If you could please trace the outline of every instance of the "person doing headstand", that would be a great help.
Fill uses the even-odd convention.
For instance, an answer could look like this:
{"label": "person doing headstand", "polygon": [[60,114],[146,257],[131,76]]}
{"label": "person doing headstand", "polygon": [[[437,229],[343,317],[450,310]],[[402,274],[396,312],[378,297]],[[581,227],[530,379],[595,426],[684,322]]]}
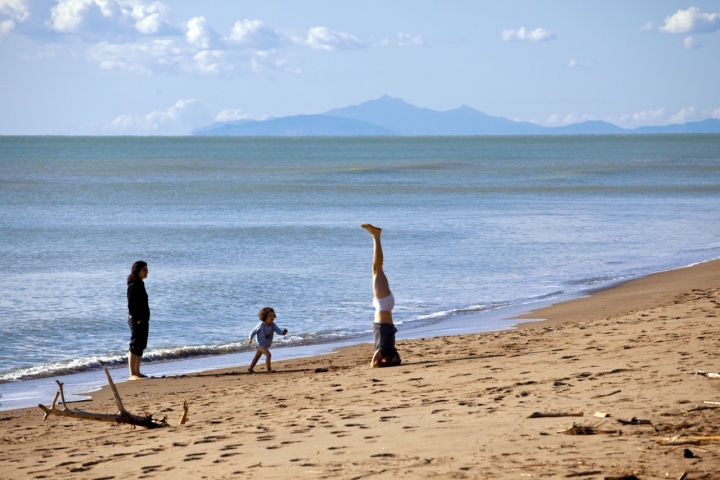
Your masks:
{"label": "person doing headstand", "polygon": [[373,325],[373,332],[375,344],[375,351],[371,361],[371,368],[400,365],[401,359],[395,347],[395,334],[397,330],[393,324],[392,313],[395,303],[387,278],[383,270],[383,264],[384,258],[380,238],[382,230],[369,224],[362,224],[361,227],[367,230],[373,237],[374,249],[372,269],[375,315]]}

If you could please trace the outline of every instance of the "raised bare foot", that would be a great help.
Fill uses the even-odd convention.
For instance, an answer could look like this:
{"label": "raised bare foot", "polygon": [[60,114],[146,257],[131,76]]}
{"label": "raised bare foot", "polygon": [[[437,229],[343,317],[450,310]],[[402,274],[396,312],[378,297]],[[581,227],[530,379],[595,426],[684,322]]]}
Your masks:
{"label": "raised bare foot", "polygon": [[382,229],[374,226],[370,224],[362,224],[361,227],[365,229],[369,232],[374,236],[379,235],[382,231]]}
{"label": "raised bare foot", "polygon": [[130,381],[141,380],[144,378],[137,375],[131,375],[128,379]]}

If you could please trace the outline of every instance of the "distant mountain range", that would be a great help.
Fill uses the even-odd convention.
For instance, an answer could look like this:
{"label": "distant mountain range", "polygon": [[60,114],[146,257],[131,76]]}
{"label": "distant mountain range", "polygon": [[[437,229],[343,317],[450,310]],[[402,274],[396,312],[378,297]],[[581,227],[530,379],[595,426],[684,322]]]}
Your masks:
{"label": "distant mountain range", "polygon": [[417,107],[400,99],[387,96],[352,106],[330,110],[322,114],[290,116],[259,121],[253,120],[242,120],[216,123],[194,130],[192,135],[203,136],[398,136],[500,135],[646,134],[707,133],[720,133],[720,120],[715,119],[663,126],[653,126],[625,129],[603,121],[589,121],[558,127],[545,127],[528,122],[518,122],[501,117],[494,117],[464,105],[453,110],[439,111]]}

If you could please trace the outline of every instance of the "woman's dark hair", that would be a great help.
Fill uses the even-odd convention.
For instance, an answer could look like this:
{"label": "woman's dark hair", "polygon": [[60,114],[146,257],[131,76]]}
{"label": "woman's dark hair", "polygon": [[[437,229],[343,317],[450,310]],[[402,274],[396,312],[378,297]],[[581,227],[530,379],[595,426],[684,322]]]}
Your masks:
{"label": "woman's dark hair", "polygon": [[265,322],[268,317],[272,312],[273,316],[275,313],[274,309],[270,307],[263,307],[265,308],[261,309],[258,315],[261,321]]}
{"label": "woman's dark hair", "polygon": [[147,263],[143,261],[137,261],[132,264],[131,270],[131,274],[127,278],[127,284],[133,283],[137,280],[139,280],[139,275],[140,271],[146,267]]}

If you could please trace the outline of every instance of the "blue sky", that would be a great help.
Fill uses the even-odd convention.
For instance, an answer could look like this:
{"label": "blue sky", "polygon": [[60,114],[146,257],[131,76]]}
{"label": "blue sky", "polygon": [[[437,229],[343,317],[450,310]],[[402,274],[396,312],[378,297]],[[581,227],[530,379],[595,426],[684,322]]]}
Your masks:
{"label": "blue sky", "polygon": [[214,121],[316,113],[389,95],[423,107],[446,111],[464,104],[489,114],[546,125],[562,125],[590,119],[604,120],[623,126],[658,125],[720,117],[720,1],[464,1],[259,1],[39,0],[0,0],[0,134],[183,134]]}

